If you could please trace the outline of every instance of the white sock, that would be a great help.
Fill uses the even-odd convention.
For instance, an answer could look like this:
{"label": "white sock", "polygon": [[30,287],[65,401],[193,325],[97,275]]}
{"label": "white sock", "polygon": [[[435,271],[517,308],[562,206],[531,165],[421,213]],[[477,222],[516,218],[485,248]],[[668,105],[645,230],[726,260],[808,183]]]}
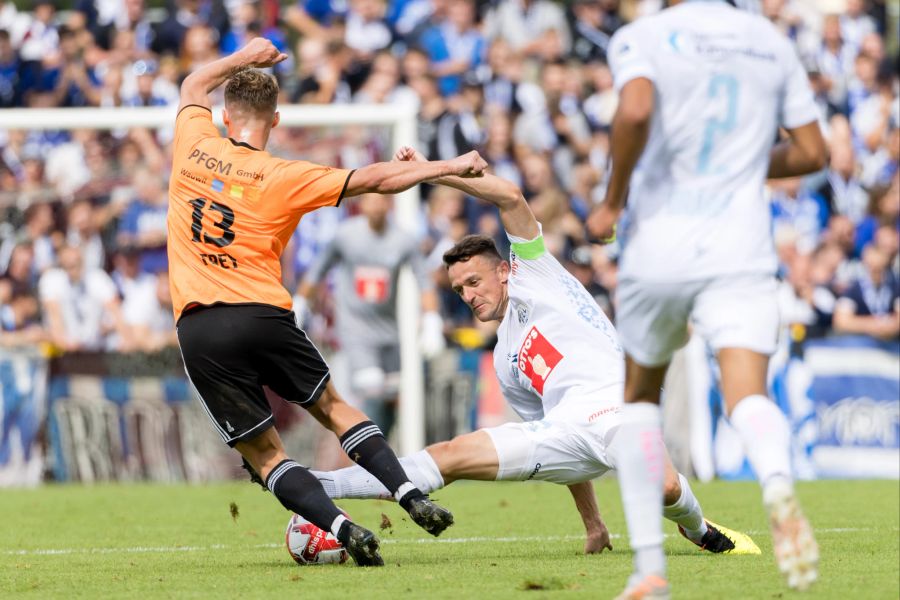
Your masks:
{"label": "white sock", "polygon": [[696,543],[700,542],[708,529],[702,513],[701,506],[693,493],[688,481],[680,472],[678,476],[681,489],[681,497],[674,503],[663,508],[663,516],[681,526],[688,538]]}
{"label": "white sock", "polygon": [[348,520],[346,516],[340,513],[334,520],[329,530],[336,539],[341,526],[344,522]]}
{"label": "white sock", "polygon": [[[360,466],[352,466],[346,468],[328,472],[310,471],[319,479],[331,499],[349,498],[362,499],[395,499],[380,481]],[[438,468],[432,457],[425,449],[412,455],[399,458],[400,462],[413,485],[426,494],[444,486],[444,481]]]}
{"label": "white sock", "polygon": [[661,432],[661,414],[658,406],[653,403],[626,403],[622,411],[622,422],[610,446],[610,452],[616,464],[631,546],[634,551],[635,572],[641,576],[653,574],[663,576],[665,572],[665,559],[662,548],[662,486],[664,471],[664,449]]}
{"label": "white sock", "polygon": [[790,451],[790,428],[786,417],[773,401],[762,395],[751,395],[738,402],[731,415],[729,420],[741,437],[744,449],[762,487],[765,498],[767,488],[792,491],[792,477]]}

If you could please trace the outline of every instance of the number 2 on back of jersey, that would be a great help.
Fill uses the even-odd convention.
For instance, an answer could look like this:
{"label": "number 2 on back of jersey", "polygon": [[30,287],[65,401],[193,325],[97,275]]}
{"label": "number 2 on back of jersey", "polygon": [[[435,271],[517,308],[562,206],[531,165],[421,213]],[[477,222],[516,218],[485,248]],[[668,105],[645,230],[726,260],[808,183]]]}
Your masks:
{"label": "number 2 on back of jersey", "polygon": [[222,217],[220,221],[216,222],[213,226],[222,230],[222,236],[211,236],[203,232],[202,221],[203,211],[206,207],[207,199],[203,198],[198,198],[190,201],[193,208],[191,229],[193,242],[201,242],[215,245],[220,248],[230,245],[235,240],[235,232],[230,228],[234,223],[234,212],[230,207],[215,201],[210,202],[209,210],[220,213]]}
{"label": "number 2 on back of jersey", "polygon": [[[715,101],[723,99],[725,104],[724,114],[719,114],[706,119],[703,137],[697,165],[697,173],[701,175],[714,174],[721,170],[722,166],[714,167],[710,164],[713,152],[713,146],[717,140],[731,132],[736,127],[737,115],[737,107],[739,83],[734,76],[726,74],[715,74],[710,79],[708,89],[708,98]],[[716,107],[720,106],[720,102],[715,102]]]}

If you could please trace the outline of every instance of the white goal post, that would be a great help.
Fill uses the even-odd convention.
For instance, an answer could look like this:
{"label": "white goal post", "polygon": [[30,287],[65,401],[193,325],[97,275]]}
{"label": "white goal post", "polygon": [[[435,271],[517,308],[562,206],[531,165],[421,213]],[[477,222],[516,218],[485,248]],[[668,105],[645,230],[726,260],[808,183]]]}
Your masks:
{"label": "white goal post", "polygon": [[[398,319],[400,334],[401,369],[399,417],[399,450],[401,454],[409,454],[424,447],[424,385],[422,363],[418,342],[418,319],[409,319],[408,315],[421,315],[418,292],[415,280],[407,267],[401,274],[398,284]],[[173,126],[177,108],[172,107],[3,109],[0,113],[0,130],[22,130],[117,129],[138,127],[161,128]],[[416,116],[408,107],[384,105],[280,105],[279,109],[282,127],[317,127],[361,125],[390,127],[391,133],[392,151],[404,145],[414,145],[416,141]],[[395,196],[395,216],[398,224],[412,233],[416,226],[420,200],[418,186]],[[220,108],[213,108],[213,116],[217,125],[222,125]]]}

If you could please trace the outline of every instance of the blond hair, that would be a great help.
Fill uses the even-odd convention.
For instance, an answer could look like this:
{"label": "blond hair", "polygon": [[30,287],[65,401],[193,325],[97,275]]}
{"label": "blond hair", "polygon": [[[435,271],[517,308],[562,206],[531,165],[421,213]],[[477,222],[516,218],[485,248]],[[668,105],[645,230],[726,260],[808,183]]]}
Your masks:
{"label": "blond hair", "polygon": [[230,111],[232,109],[270,116],[276,111],[279,88],[274,77],[255,69],[248,68],[236,71],[227,82],[224,97],[226,108]]}

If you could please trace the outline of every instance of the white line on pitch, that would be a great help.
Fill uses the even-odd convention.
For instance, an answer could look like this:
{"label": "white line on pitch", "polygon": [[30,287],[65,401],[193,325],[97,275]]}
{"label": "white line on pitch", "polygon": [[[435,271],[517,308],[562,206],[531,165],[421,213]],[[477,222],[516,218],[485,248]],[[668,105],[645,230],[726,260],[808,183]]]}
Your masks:
{"label": "white line on pitch", "polygon": [[[283,547],[283,544],[268,543],[243,546],[216,544],[204,546],[177,546],[108,548],[78,548],[3,550],[0,554],[11,556],[26,556],[84,554],[145,553],[164,553],[197,552],[215,550],[256,548],[263,549]],[[566,535],[562,536],[518,536],[496,537],[481,536],[454,538],[383,539],[382,544],[454,544],[477,543],[553,542],[583,540],[584,535]],[[872,528],[817,528],[815,533],[848,533],[877,531]],[[757,536],[769,535],[768,531],[752,530],[744,533]],[[623,539],[623,534],[610,534],[611,539]],[[673,534],[665,534],[666,537],[678,537]],[[894,531],[900,531],[899,527]]]}

